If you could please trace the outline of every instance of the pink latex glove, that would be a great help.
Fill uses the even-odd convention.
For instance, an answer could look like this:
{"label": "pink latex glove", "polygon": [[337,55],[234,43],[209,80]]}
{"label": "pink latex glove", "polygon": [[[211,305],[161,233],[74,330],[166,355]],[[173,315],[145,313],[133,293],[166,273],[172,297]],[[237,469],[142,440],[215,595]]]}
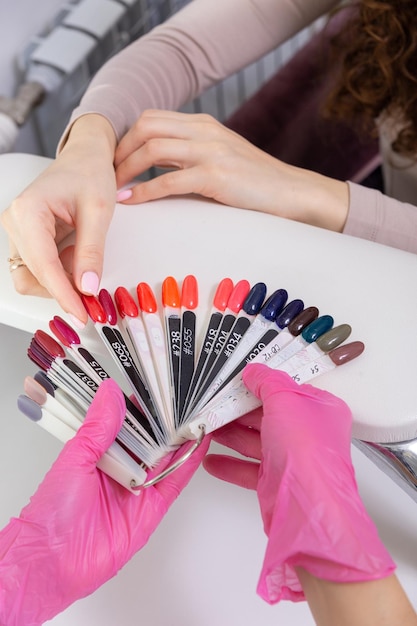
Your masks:
{"label": "pink latex glove", "polygon": [[204,461],[206,469],[216,476],[246,487],[256,488],[268,542],[258,586],[259,595],[271,604],[283,599],[302,600],[304,595],[294,567],[302,567],[316,577],[336,582],[356,582],[381,578],[390,575],[396,567],[378,536],[376,528],[367,513],[358,492],[351,460],[351,412],[344,402],[331,394],[306,384],[298,386],[287,373],[271,369],[261,364],[250,364],[243,371],[244,384],[262,401],[263,406],[214,434],[213,439],[244,454],[262,460],[260,465],[240,459],[210,455]]}
{"label": "pink latex glove", "polygon": [[[115,439],[125,414],[125,404],[120,389],[111,379],[101,384],[84,422],[74,438],[66,445],[27,506],[0,532],[0,625],[5,626],[36,626],[52,618],[78,599],[88,595],[113,576],[138,550],[144,546],[172,503],[187,484],[199,465],[210,441],[207,437],[186,463],[159,483],[142,491],[140,495],[134,495],[97,469],[96,462]],[[149,476],[159,472],[180,454],[181,450],[165,458]]]}

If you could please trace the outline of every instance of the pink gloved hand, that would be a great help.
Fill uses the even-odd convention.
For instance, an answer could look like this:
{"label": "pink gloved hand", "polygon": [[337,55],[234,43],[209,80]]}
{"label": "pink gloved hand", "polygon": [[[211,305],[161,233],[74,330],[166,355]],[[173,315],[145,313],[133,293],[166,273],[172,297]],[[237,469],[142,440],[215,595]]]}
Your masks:
{"label": "pink gloved hand", "polygon": [[[121,391],[113,381],[107,380],[101,384],[83,425],[73,439],[68,442],[27,506],[0,532],[0,625],[5,626],[32,626],[43,624],[81,597],[88,595],[113,576],[145,544],[173,502],[198,468],[209,442],[207,438],[186,463],[156,485],[143,490],[139,496],[134,495],[97,469],[96,462],[115,439],[125,415],[125,404]],[[185,450],[180,450],[164,459],[149,477],[159,472]]]}
{"label": "pink gloved hand", "polygon": [[263,406],[215,434],[213,439],[244,454],[261,460],[260,466],[246,461],[209,455],[203,463],[210,473],[246,487],[256,488],[268,541],[258,588],[260,596],[271,604],[283,599],[302,600],[304,596],[295,568],[300,566],[316,577],[336,582],[356,582],[381,578],[390,575],[396,567],[379,538],[375,525],[369,517],[358,493],[350,452],[352,415],[345,402],[331,394],[308,385],[298,385],[287,374],[260,364],[247,365],[243,373],[244,384],[262,401]]}

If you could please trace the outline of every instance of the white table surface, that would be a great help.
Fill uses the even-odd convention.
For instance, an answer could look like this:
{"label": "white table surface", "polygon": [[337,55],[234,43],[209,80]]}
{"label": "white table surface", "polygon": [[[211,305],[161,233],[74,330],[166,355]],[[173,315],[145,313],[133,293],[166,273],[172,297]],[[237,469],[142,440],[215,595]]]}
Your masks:
{"label": "white table surface", "polygon": [[[201,469],[171,510],[146,547],[112,580],[90,597],[78,602],[50,623],[62,626],[112,626],[116,623],[122,626],[186,626],[277,625],[308,626],[314,624],[305,603],[282,603],[271,608],[256,596],[255,589],[265,544],[255,495],[215,480]],[[16,407],[16,396],[21,393],[24,376],[36,370],[26,357],[27,346],[36,327],[45,327],[47,320],[57,312],[55,303],[15,295],[10,288],[8,275],[1,263],[0,336],[3,357],[0,361],[3,404],[0,429],[0,467],[2,471],[0,525],[5,525],[11,516],[19,513],[59,452],[61,445],[19,413]],[[353,456],[360,491],[384,541],[398,565],[398,576],[417,609],[417,552],[416,503],[355,448]],[[3,185],[8,184],[0,208],[4,208],[5,199],[29,171],[34,175],[44,164],[41,159],[15,155],[0,157],[0,177]],[[180,277],[193,271],[191,260],[199,251],[191,241],[189,258],[176,266]],[[330,313],[344,310],[337,301],[332,309],[329,295],[320,294]],[[7,257],[5,238],[1,234],[0,248]],[[367,328],[366,323],[355,332],[357,339]],[[116,278],[106,269],[110,288]],[[262,271],[258,278],[254,271],[248,280],[263,280]],[[148,280],[147,270],[137,280]],[[14,172],[18,182],[10,180],[10,172]],[[395,283],[387,278],[387,290]],[[299,279],[290,272],[297,288]],[[391,404],[401,411],[401,402]],[[331,386],[338,384],[334,376]],[[400,265],[404,256],[398,255]],[[361,322],[360,315],[353,321]]]}
{"label": "white table surface", "polygon": [[[195,274],[199,282],[200,300],[199,321],[203,321],[208,313],[215,287],[221,278],[228,275],[236,282],[244,277],[252,284],[264,280],[270,293],[279,288],[288,289],[289,299],[302,298],[307,306],[316,305],[322,314],[332,314],[336,324],[349,323],[352,327],[351,340],[363,340],[366,346],[365,352],[354,361],[315,380],[315,384],[328,389],[346,400],[354,414],[354,436],[360,439],[383,442],[417,438],[417,387],[415,380],[417,345],[416,321],[417,289],[413,288],[417,271],[417,255],[366,241],[264,214],[228,207],[203,199],[189,197],[167,199],[136,206],[117,205],[107,238],[102,285],[112,292],[120,283],[133,291],[139,281],[148,282],[159,295],[163,278],[172,274],[180,282],[189,273]],[[0,262],[0,322],[31,332],[39,327],[48,330],[48,322],[55,313],[62,313],[54,301],[19,295],[14,290],[6,262]],[[15,154],[0,156],[0,210],[7,205],[24,185],[46,166],[48,160],[41,157]],[[82,340],[97,351],[104,350],[90,328]],[[0,259],[8,256],[5,232],[0,229]]]}

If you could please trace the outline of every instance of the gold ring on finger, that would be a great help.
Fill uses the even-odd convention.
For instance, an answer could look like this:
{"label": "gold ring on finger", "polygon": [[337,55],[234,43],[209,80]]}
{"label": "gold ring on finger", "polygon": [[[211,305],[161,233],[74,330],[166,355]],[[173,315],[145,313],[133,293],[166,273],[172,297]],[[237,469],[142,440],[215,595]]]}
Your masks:
{"label": "gold ring on finger", "polygon": [[7,262],[8,260],[9,266],[9,271],[12,272],[21,267],[26,267],[26,265],[23,260],[21,256],[17,255],[13,257],[8,257]]}

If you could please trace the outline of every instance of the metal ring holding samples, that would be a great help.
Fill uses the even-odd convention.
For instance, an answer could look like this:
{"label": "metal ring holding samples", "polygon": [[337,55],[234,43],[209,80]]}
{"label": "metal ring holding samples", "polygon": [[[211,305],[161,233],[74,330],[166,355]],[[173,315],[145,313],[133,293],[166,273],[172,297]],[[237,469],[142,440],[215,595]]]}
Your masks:
{"label": "metal ring holding samples", "polygon": [[193,445],[174,463],[166,468],[159,474],[143,484],[138,486],[131,484],[131,489],[136,490],[143,489],[154,485],[173,472],[181,466],[184,462],[188,460],[197,448],[199,447],[203,440],[205,435],[205,426],[200,423],[199,428],[201,432],[199,436],[195,441]]}
{"label": "metal ring holding samples", "polygon": [[7,262],[8,260],[9,266],[9,271],[12,272],[14,271],[20,267],[26,267],[26,265],[23,260],[21,256],[18,255],[14,257],[8,257]]}

